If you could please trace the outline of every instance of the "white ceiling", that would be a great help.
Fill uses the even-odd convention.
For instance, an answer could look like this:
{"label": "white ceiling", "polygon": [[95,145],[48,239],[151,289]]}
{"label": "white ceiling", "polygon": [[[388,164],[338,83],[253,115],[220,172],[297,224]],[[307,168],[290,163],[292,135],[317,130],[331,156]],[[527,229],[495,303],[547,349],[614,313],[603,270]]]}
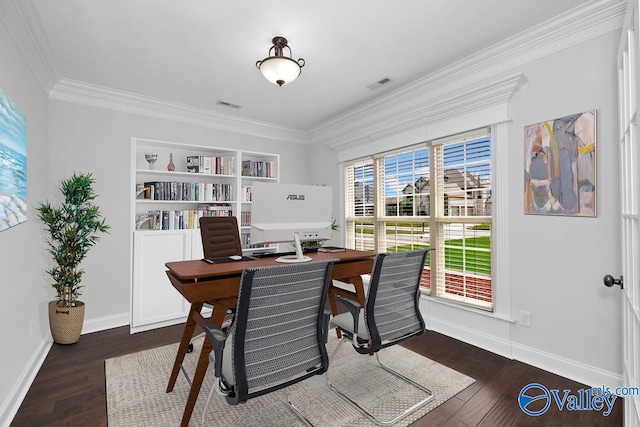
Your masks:
{"label": "white ceiling", "polygon": [[[69,79],[287,128],[308,132],[342,113],[401,87],[442,67],[583,4],[587,0],[417,0],[397,2],[386,0],[269,0],[222,1],[218,0],[23,0],[18,4],[54,80]],[[294,58],[305,58],[306,64],[298,80],[280,88],[264,79],[254,65],[266,56],[275,35],[287,37]],[[394,81],[374,92],[366,87],[386,77]],[[238,110],[216,105],[219,100],[242,106]]]}

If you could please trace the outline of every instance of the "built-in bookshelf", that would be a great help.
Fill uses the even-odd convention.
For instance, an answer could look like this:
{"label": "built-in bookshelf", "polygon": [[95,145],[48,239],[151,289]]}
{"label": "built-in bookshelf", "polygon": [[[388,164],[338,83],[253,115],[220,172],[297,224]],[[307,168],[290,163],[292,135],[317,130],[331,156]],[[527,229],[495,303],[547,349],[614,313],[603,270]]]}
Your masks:
{"label": "built-in bookshelf", "polygon": [[[135,188],[134,230],[154,230],[197,229],[200,216],[236,215],[242,228],[241,233],[247,234],[250,227],[251,184],[257,180],[265,180],[278,181],[278,155],[142,139],[135,138],[133,142],[133,156]],[[248,239],[243,239],[247,249],[253,249]],[[152,163],[148,163],[149,155],[156,160]],[[170,162],[172,167],[168,168]]]}
{"label": "built-in bookshelf", "polygon": [[[199,218],[203,216],[237,216],[244,253],[250,254],[255,251],[276,250],[278,246],[252,245],[250,240],[251,210],[251,189],[254,182],[261,181],[279,182],[279,155],[273,154],[172,142],[132,138],[131,169],[133,255],[132,288],[131,331],[136,332],[177,323],[184,321],[189,309],[181,295],[172,288],[164,272],[165,262],[203,258],[199,226]],[[153,158],[156,162],[150,163],[146,160]]]}

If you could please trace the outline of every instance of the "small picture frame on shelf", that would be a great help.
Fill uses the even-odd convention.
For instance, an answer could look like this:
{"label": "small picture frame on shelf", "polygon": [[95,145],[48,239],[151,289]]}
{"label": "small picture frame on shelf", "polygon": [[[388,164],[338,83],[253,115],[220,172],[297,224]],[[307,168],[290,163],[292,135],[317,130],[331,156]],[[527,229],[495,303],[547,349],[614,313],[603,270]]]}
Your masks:
{"label": "small picture frame on shelf", "polygon": [[200,173],[200,156],[187,156],[186,161],[186,171],[189,173]]}

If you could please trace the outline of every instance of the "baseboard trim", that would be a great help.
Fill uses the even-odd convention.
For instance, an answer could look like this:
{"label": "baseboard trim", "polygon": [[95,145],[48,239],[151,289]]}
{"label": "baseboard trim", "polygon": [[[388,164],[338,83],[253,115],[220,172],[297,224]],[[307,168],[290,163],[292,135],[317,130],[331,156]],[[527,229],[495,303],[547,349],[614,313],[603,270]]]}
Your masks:
{"label": "baseboard trim", "polygon": [[484,333],[478,330],[473,329],[438,318],[431,317],[427,320],[431,330],[441,333],[450,337],[467,343],[507,358],[512,359],[511,342],[506,339]]}
{"label": "baseboard trim", "polygon": [[0,425],[4,427],[9,427],[12,421],[19,409],[29,389],[46,358],[53,343],[51,339],[42,342],[26,365],[24,370],[10,392],[7,399],[0,408]]}
{"label": "baseboard trim", "polygon": [[553,373],[570,379],[586,385],[590,387],[601,387],[604,385],[613,388],[623,385],[622,375],[611,372],[586,364],[524,345],[514,342],[512,345],[514,359]]}
{"label": "baseboard trim", "polygon": [[146,324],[139,326],[130,326],[130,334],[134,334],[151,330],[169,326],[175,325],[186,321],[186,316],[181,318],[173,319],[152,323]]}
{"label": "baseboard trim", "polygon": [[85,319],[82,330],[82,335],[86,334],[128,325],[130,324],[130,312],[125,312],[123,313],[117,314],[94,319]]}
{"label": "baseboard trim", "polygon": [[623,385],[623,380],[621,375],[600,368],[521,344],[498,336],[487,334],[479,330],[474,329],[431,316],[425,316],[428,327],[432,330],[510,359],[514,359],[532,366],[575,381],[590,387],[601,387],[604,385],[613,388]]}
{"label": "baseboard trim", "polygon": [[[141,325],[130,326],[130,333],[133,334],[146,331],[179,324],[185,322],[187,319],[188,315],[186,315],[181,317],[150,323],[141,324]],[[201,313],[204,318],[210,318],[212,310],[208,305],[202,308]]]}

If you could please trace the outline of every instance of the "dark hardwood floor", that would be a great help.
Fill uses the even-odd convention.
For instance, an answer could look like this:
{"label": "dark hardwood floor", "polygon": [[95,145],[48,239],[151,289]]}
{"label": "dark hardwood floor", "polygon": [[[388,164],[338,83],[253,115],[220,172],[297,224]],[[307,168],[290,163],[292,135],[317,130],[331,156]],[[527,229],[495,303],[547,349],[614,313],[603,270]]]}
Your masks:
{"label": "dark hardwood floor", "polygon": [[[476,379],[475,383],[416,422],[412,426],[523,426],[527,425],[556,426],[622,426],[622,401],[617,399],[613,410],[607,418],[597,411],[560,411],[552,404],[547,412],[538,417],[527,416],[518,406],[518,394],[525,385],[534,382],[545,385],[548,389],[571,390],[572,395],[586,386],[519,362],[513,361],[434,332],[427,333],[406,343],[408,348]],[[179,341],[183,325],[179,325],[131,335],[128,326],[84,335],[77,344],[67,346],[54,344],[13,421],[11,426],[107,426],[104,360],[110,358]]]}

